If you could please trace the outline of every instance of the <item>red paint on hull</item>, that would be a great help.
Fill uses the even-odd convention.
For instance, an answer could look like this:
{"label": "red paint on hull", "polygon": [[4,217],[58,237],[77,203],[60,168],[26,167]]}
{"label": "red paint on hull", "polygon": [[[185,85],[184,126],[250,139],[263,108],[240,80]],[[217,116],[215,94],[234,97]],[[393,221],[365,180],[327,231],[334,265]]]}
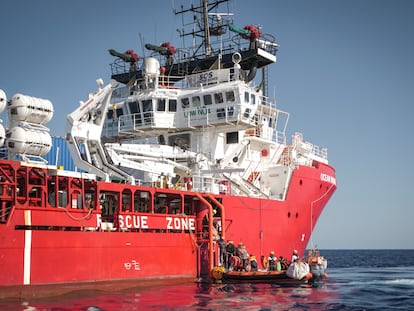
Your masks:
{"label": "red paint on hull", "polygon": [[[23,205],[17,200],[11,208],[8,217],[0,223],[0,286],[16,286],[25,285],[117,280],[161,280],[181,278],[196,278],[207,271],[211,265],[218,265],[216,251],[214,263],[210,263],[208,255],[215,244],[210,245],[209,240],[204,237],[202,231],[204,211],[209,209],[209,195],[203,194],[203,200],[198,200],[200,196],[192,192],[97,182],[95,187],[100,191],[107,189],[121,193],[125,187],[133,191],[146,190],[152,196],[159,192],[180,197],[183,202],[195,202],[192,215],[178,218],[178,214],[157,214],[134,212],[121,213],[125,220],[134,217],[144,217],[147,226],[152,226],[156,229],[129,228],[107,232],[96,228],[99,224],[97,218],[101,210],[76,209],[55,207],[51,208],[46,198],[40,197],[37,201],[44,201],[44,205],[31,206],[27,199]],[[321,212],[335,190],[336,184],[321,179],[321,173],[335,178],[334,168],[320,163],[317,167],[299,167],[293,174],[286,200],[282,201],[234,196],[214,195],[215,199],[220,201],[225,210],[225,217],[222,228],[227,240],[242,241],[250,253],[258,257],[262,255],[267,256],[272,249],[279,256],[289,257],[294,248],[303,254]],[[3,208],[15,199],[13,188],[9,195],[4,189],[0,197]],[[196,227],[193,231],[188,218],[193,219]],[[8,161],[0,161],[5,165],[18,165]],[[13,179],[7,184],[3,184],[3,189],[14,183]],[[44,170],[36,173],[43,179]],[[186,225],[190,224],[190,229],[186,228],[181,221]],[[181,208],[185,210],[185,204]]]}

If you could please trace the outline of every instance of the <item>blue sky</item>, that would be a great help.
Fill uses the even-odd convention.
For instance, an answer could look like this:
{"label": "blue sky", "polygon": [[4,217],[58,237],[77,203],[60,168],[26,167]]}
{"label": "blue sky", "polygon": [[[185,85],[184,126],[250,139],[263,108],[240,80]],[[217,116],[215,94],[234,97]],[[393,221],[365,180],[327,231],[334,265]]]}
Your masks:
{"label": "blue sky", "polygon": [[[263,32],[275,35],[280,46],[278,62],[269,69],[269,91],[276,96],[279,109],[290,112],[288,136],[298,131],[303,133],[306,140],[328,149],[330,162],[337,170],[338,189],[324,211],[311,239],[321,248],[414,248],[413,230],[414,202],[411,195],[414,190],[414,166],[412,158],[414,151],[413,101],[414,97],[414,1],[406,0],[288,0],[234,1],[235,23],[242,27],[248,24],[262,24]],[[112,58],[106,51],[111,48],[121,51],[133,49],[142,55],[140,34],[145,43],[158,43],[169,41],[178,47],[181,43],[176,28],[180,26],[180,20],[172,14],[172,2],[167,0],[140,1],[78,0],[64,1],[42,0],[35,1],[3,0],[0,5],[2,15],[0,19],[0,86],[10,98],[16,92],[51,99],[55,108],[55,115],[49,126],[53,133],[64,136],[65,116],[96,88],[95,79],[102,78],[109,83]]]}

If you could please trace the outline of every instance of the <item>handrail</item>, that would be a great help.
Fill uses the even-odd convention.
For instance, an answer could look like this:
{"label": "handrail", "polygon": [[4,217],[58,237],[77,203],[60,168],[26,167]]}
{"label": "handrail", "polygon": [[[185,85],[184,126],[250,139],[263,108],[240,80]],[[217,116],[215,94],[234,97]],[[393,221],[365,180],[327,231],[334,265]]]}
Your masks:
{"label": "handrail", "polygon": [[207,206],[209,210],[209,214],[208,215],[209,217],[208,222],[209,220],[208,226],[209,224],[209,241],[208,245],[209,251],[209,275],[210,277],[214,266],[213,264],[214,262],[213,241],[213,210],[212,206],[201,194],[197,193],[194,194]]}
{"label": "handrail", "polygon": [[225,241],[225,232],[224,228],[225,220],[225,209],[223,205],[211,194],[207,194],[208,197],[220,208],[221,212],[221,236]]}

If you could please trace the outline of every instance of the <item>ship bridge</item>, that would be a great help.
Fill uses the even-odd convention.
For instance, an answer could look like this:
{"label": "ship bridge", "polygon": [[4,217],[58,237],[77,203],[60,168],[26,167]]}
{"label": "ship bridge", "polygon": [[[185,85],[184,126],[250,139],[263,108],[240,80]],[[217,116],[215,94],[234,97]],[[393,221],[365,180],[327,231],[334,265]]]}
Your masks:
{"label": "ship bridge", "polygon": [[[112,108],[108,112],[106,127],[112,126],[113,136],[142,138],[178,132],[200,129],[206,127],[214,127],[222,132],[243,130],[260,127],[264,122],[270,124],[276,122],[277,109],[274,101],[249,86],[243,79],[244,72],[236,68],[213,70],[186,77],[183,88],[170,88],[162,78],[157,78],[154,87],[145,91],[139,90],[134,95],[128,96],[122,101],[117,104],[113,104]],[[271,138],[272,133],[268,133],[265,138]]]}

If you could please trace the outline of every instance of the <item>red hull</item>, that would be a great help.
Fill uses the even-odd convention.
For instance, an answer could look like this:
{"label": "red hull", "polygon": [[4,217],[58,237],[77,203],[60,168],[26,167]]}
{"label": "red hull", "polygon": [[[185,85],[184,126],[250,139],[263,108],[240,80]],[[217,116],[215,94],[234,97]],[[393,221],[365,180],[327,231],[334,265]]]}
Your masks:
{"label": "red hull", "polygon": [[[0,286],[119,280],[162,280],[206,277],[217,263],[217,253],[212,235],[212,222],[202,223],[211,215],[222,224],[222,232],[226,240],[243,241],[249,252],[257,257],[268,254],[273,249],[278,256],[289,257],[294,248],[303,254],[321,212],[336,188],[334,181],[335,173],[333,167],[320,163],[313,167],[299,167],[293,174],[286,200],[282,201],[233,196],[201,194],[185,191],[99,182],[85,183],[81,178],[63,177],[47,173],[47,169],[33,169],[22,166],[17,162],[2,160],[0,164],[1,178],[0,206],[1,210],[0,235],[1,246],[0,265]],[[103,211],[99,208],[73,208],[80,194],[93,192],[97,206],[99,194],[105,193],[107,199],[112,192],[121,195],[147,192],[154,201],[166,196],[179,201],[178,210],[168,210],[164,213],[154,213],[155,206],[146,212],[130,211],[121,205],[112,229],[102,226]],[[54,207],[50,192],[55,183],[61,185],[62,180],[67,181],[68,199],[65,207]],[[129,201],[137,207],[140,203],[134,197]],[[27,188],[26,194],[22,194],[18,186]],[[86,198],[82,197],[83,205]]]}

